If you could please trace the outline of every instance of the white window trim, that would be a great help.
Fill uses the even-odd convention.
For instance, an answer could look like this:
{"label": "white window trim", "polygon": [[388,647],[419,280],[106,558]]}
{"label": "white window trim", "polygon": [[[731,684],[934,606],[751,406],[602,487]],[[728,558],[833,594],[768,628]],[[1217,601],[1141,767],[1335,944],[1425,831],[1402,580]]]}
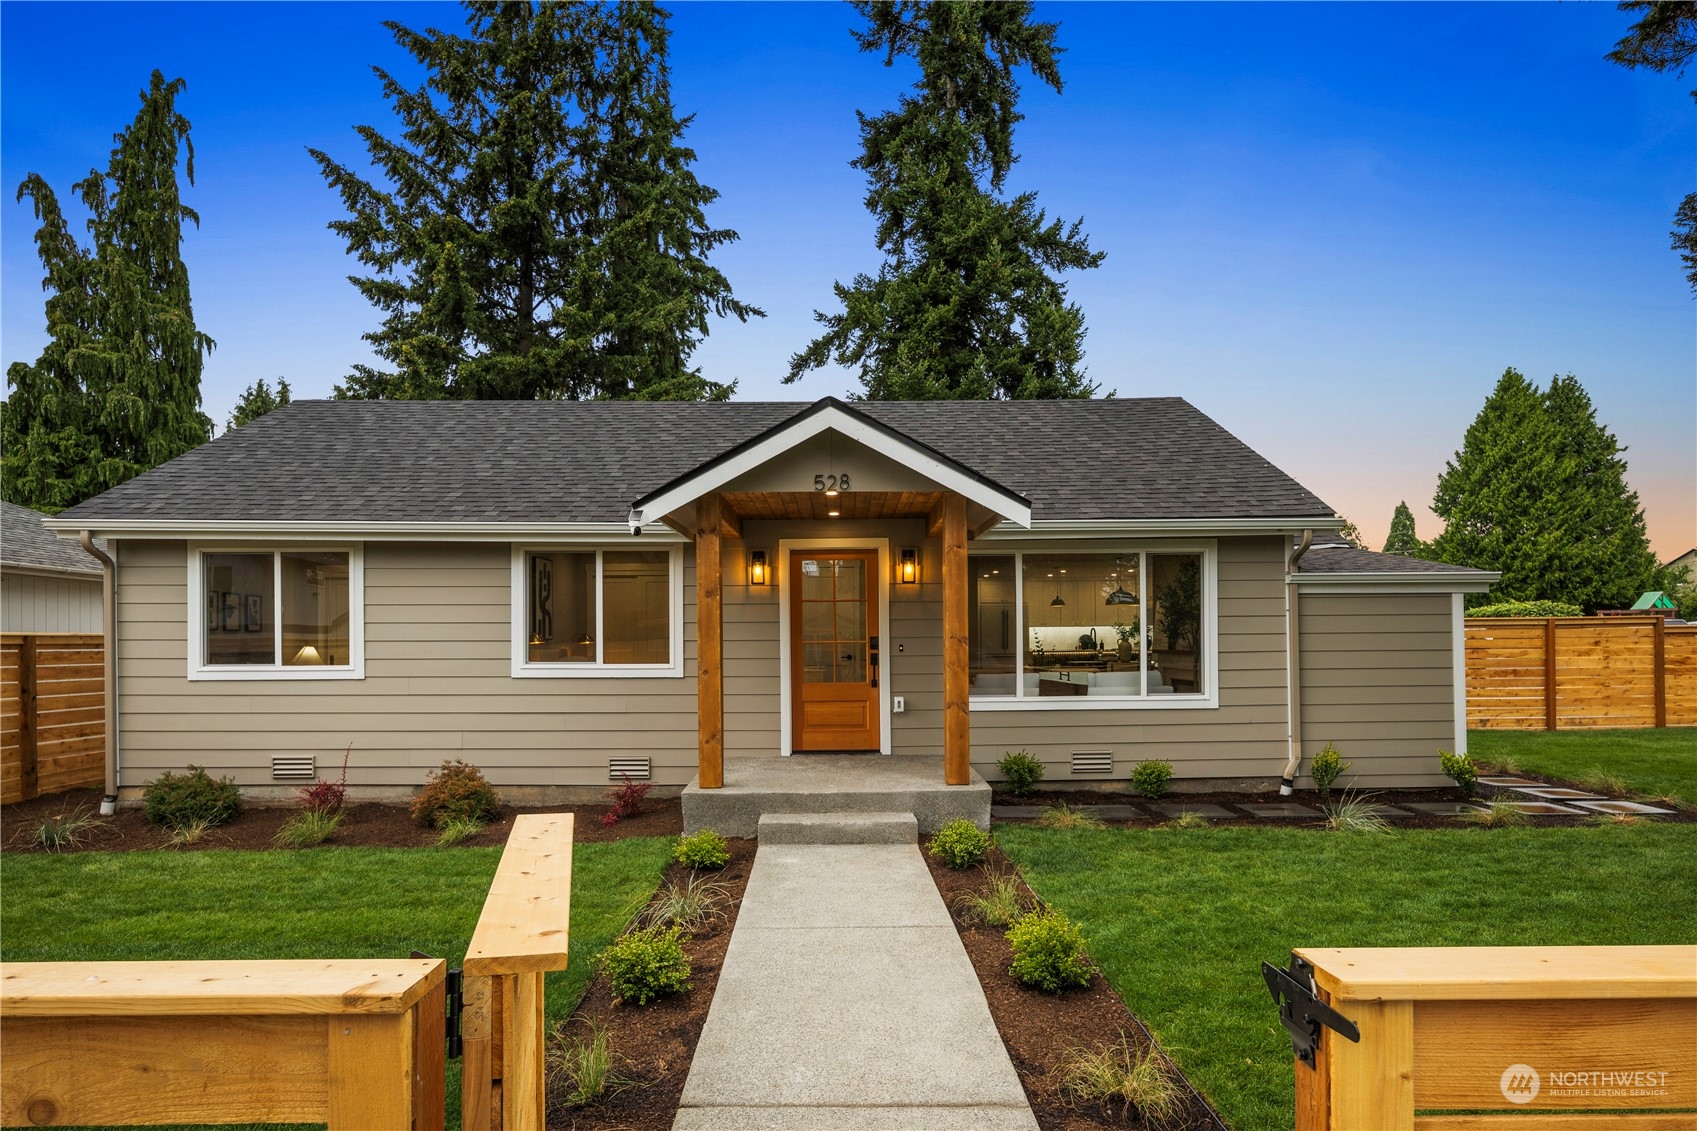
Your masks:
{"label": "white window trim", "polygon": [[282,575],[279,555],[285,551],[284,545],[269,543],[188,544],[186,564],[189,613],[188,620],[187,678],[191,681],[359,680],[365,678],[364,627],[364,564],[362,543],[288,544],[286,551],[347,553],[349,561],[349,665],[302,665],[264,664],[214,665],[206,663],[205,575],[202,557],[210,553],[272,553],[273,561],[274,654],[280,655],[283,614],[281,597]]}
{"label": "white window trim", "polygon": [[[1024,676],[1023,659],[1027,648],[1024,618],[1023,555],[1049,553],[1075,554],[1138,553],[1140,562],[1140,624],[1148,607],[1148,554],[1200,554],[1202,558],[1202,634],[1206,646],[1203,661],[1204,693],[1125,696],[1041,697],[1023,695],[1023,677],[1015,680],[1016,695],[1004,697],[969,697],[969,710],[975,712],[1133,710],[1211,710],[1219,708],[1218,547],[1214,539],[1182,542],[1136,543],[1106,547],[1037,543],[975,548],[970,556],[1015,556],[1015,610],[1017,638],[1020,642],[1018,674]],[[1140,648],[1140,673],[1147,677],[1147,651]]]}
{"label": "white window trim", "polygon": [[631,664],[531,662],[528,657],[529,627],[527,553],[588,552],[596,553],[596,642],[606,639],[602,627],[605,605],[602,578],[602,552],[634,549],[629,542],[617,544],[513,544],[511,563],[511,615],[512,635],[511,674],[513,678],[683,678],[683,644],[683,545],[664,546],[668,553],[669,635],[670,661],[664,664]]}

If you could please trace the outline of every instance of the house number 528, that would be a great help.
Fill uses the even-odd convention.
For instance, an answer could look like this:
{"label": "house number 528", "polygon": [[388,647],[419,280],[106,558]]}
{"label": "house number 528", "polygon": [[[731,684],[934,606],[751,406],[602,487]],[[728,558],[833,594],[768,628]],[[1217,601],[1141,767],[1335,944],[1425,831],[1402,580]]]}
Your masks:
{"label": "house number 528", "polygon": [[839,475],[832,475],[816,474],[814,478],[814,490],[819,491],[847,491],[851,489],[850,476],[847,472]]}

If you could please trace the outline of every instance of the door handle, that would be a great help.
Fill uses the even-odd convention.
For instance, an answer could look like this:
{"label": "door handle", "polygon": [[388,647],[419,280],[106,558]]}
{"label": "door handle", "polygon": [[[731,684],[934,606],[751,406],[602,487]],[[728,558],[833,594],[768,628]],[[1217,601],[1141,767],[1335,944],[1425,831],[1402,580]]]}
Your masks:
{"label": "door handle", "polygon": [[869,637],[869,665],[870,687],[876,689],[879,685],[878,680],[879,658],[879,638],[875,635]]}

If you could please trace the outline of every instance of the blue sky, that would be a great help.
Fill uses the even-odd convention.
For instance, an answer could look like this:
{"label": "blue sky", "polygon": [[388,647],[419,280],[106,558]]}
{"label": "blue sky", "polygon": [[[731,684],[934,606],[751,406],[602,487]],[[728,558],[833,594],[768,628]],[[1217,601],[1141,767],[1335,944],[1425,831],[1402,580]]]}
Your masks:
{"label": "blue sky", "polygon": [[[1398,499],[1408,499],[1427,538],[1440,528],[1426,508],[1444,463],[1505,365],[1538,379],[1575,372],[1623,442],[1657,548],[1665,558],[1697,544],[1697,367],[1693,303],[1665,234],[1677,203],[1697,182],[1692,80],[1626,72],[1601,58],[1631,21],[1611,4],[1101,4],[1040,4],[1043,17],[1061,22],[1063,94],[1027,83],[1012,189],[1034,189],[1052,215],[1079,217],[1106,264],[1069,281],[1088,318],[1087,367],[1105,392],[1185,396],[1352,518],[1376,544]],[[360,337],[377,319],[344,279],[354,266],[325,224],[341,214],[304,149],[360,159],[354,124],[393,125],[370,66],[412,73],[380,21],[459,26],[459,9],[445,4],[9,4],[0,5],[0,361],[33,360],[44,338],[33,216],[11,193],[27,172],[41,172],[60,193],[105,157],[154,66],[189,83],[179,106],[194,124],[198,180],[186,197],[203,219],[186,243],[199,325],[218,341],[203,383],[207,409],[220,423],[246,384],[284,374],[300,396],[321,396],[368,352]],[[847,165],[858,149],[854,111],[889,108],[911,76],[853,48],[846,4],[673,4],[674,100],[697,119],[689,134],[701,178],[723,194],[709,218],[743,236],[717,256],[741,297],[769,311],[766,320],[719,325],[696,357],[712,379],[737,381],[741,398],[805,399],[859,388],[852,373],[824,370],[783,386],[788,356],[806,342],[834,281],[877,266],[861,176]]]}

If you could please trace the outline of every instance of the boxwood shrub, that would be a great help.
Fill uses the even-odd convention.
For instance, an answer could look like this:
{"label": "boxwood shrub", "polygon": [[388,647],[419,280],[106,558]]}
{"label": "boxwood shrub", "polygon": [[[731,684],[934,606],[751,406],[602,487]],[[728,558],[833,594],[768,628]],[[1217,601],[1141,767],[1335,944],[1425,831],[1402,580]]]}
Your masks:
{"label": "boxwood shrub", "polygon": [[229,777],[214,779],[202,768],[191,764],[186,773],[179,775],[169,771],[145,785],[143,797],[145,816],[151,824],[175,829],[197,824],[220,825],[229,822],[239,815],[242,807],[239,789]]}
{"label": "boxwood shrub", "polygon": [[608,946],[601,956],[601,963],[614,997],[622,1003],[643,1006],[663,995],[681,993],[691,989],[692,965],[682,949],[680,927],[648,927],[632,931]]}

